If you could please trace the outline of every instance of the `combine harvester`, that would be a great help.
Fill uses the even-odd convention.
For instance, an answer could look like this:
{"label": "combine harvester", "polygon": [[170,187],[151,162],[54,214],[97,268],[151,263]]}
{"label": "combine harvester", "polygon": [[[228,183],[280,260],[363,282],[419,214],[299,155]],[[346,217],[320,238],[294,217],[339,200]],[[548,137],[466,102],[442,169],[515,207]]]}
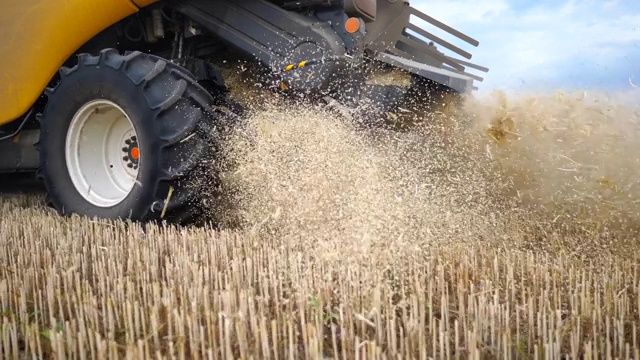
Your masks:
{"label": "combine harvester", "polygon": [[[457,58],[470,59],[472,54],[416,25],[416,21],[441,30],[475,47],[479,42],[411,7],[406,0],[100,0],[3,0],[0,23],[0,172],[36,172],[46,187],[48,203],[62,215],[78,214],[92,217],[141,221],[165,220],[172,223],[190,222],[199,199],[197,187],[188,186],[205,159],[215,155],[215,143],[223,122],[234,117],[228,110],[231,100],[219,68],[213,65],[238,55],[261,66],[268,77],[258,79],[287,94],[304,94],[304,98],[337,104],[347,109],[367,99],[380,100],[388,111],[410,94],[465,93],[474,89],[474,80],[483,80],[466,69],[488,70]],[[367,84],[368,69],[379,65],[409,73],[412,80],[408,91],[389,85]],[[449,55],[439,51],[435,44],[454,53]]]}

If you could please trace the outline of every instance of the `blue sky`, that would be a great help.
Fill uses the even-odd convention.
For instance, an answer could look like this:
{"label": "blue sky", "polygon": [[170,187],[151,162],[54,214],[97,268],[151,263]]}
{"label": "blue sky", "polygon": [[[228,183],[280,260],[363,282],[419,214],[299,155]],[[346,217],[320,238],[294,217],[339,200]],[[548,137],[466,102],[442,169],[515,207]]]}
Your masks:
{"label": "blue sky", "polygon": [[640,88],[640,0],[411,0],[412,5],[433,17],[477,39],[481,43],[477,49],[449,35],[444,35],[431,25],[426,25],[425,29],[448,40],[470,52],[474,57],[469,61],[490,67],[489,73],[479,75],[485,77],[484,82],[476,84],[481,92],[497,89],[532,91],[595,89],[611,92],[640,91],[630,84],[635,82]]}

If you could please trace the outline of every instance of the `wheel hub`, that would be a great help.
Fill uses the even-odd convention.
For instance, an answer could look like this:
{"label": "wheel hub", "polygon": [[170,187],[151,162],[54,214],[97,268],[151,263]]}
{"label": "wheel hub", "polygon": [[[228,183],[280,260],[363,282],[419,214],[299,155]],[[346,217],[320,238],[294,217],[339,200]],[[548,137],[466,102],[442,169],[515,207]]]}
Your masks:
{"label": "wheel hub", "polygon": [[138,138],[132,123],[123,109],[113,102],[106,100],[97,100],[87,103],[79,109],[71,121],[67,135],[65,152],[68,171],[72,181],[81,196],[94,205],[102,207],[109,207],[117,205],[127,197],[133,188],[137,179],[140,162],[140,154]]}
{"label": "wheel hub", "polygon": [[137,170],[139,165],[139,161],[140,153],[136,135],[128,135],[126,139],[123,142],[124,146],[121,150],[125,154],[122,158],[124,166],[128,169]]}

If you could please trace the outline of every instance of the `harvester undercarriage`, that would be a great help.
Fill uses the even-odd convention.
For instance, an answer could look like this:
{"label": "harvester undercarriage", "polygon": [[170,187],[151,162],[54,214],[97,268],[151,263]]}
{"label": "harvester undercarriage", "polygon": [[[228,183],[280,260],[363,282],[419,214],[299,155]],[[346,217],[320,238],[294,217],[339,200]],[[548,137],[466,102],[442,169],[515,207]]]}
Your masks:
{"label": "harvester undercarriage", "polygon": [[[51,203],[59,212],[105,217],[124,217],[136,220],[172,218],[181,223],[192,217],[183,210],[194,201],[194,193],[183,189],[197,170],[198,156],[207,152],[202,147],[205,141],[213,142],[222,121],[242,116],[243,106],[231,97],[221,69],[237,60],[258,66],[254,81],[261,88],[331,105],[348,116],[359,114],[366,102],[371,118],[396,111],[408,103],[436,103],[446,95],[460,95],[474,90],[474,81],[482,81],[481,77],[470,73],[470,69],[486,73],[488,69],[468,62],[472,54],[427,30],[428,26],[476,47],[477,41],[417,10],[405,0],[245,0],[176,0],[157,2],[118,22],[94,37],[69,58],[39,99],[23,117],[0,127],[0,153],[16,155],[0,157],[0,172],[30,171],[37,170],[46,183]],[[69,148],[82,149],[83,136],[72,137],[73,131],[112,131],[100,126],[81,128],[97,117],[119,131],[99,141],[112,143],[118,150],[111,155],[107,152],[90,161],[85,157],[74,160]],[[407,86],[371,83],[371,74],[380,71],[399,71],[409,79]],[[105,169],[83,176],[83,162],[100,162],[106,157]],[[89,181],[93,175],[99,185],[112,174],[113,190],[98,191]],[[138,165],[138,159],[150,151],[161,155],[152,165]],[[153,190],[140,190],[137,186],[144,177]],[[149,102],[147,106],[131,103],[130,98]],[[73,95],[78,90],[77,103],[63,100]],[[74,188],[80,193],[68,193],[65,187]],[[83,89],[94,94],[95,102]],[[452,55],[441,52],[440,48],[448,50]],[[154,118],[157,124],[146,124]]]}

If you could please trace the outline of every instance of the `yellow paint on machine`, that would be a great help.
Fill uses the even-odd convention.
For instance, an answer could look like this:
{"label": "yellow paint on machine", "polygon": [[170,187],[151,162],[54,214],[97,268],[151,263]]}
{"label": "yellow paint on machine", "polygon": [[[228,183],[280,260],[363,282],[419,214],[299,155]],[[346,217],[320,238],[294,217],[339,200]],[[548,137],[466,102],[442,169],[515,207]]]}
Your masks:
{"label": "yellow paint on machine", "polygon": [[13,121],[28,111],[44,90],[48,83],[66,59],[85,43],[103,30],[120,20],[138,11],[138,6],[143,7],[157,1],[153,0],[136,0],[135,4],[129,0],[66,0],[62,1],[42,0],[0,0],[0,73],[0,125]]}

